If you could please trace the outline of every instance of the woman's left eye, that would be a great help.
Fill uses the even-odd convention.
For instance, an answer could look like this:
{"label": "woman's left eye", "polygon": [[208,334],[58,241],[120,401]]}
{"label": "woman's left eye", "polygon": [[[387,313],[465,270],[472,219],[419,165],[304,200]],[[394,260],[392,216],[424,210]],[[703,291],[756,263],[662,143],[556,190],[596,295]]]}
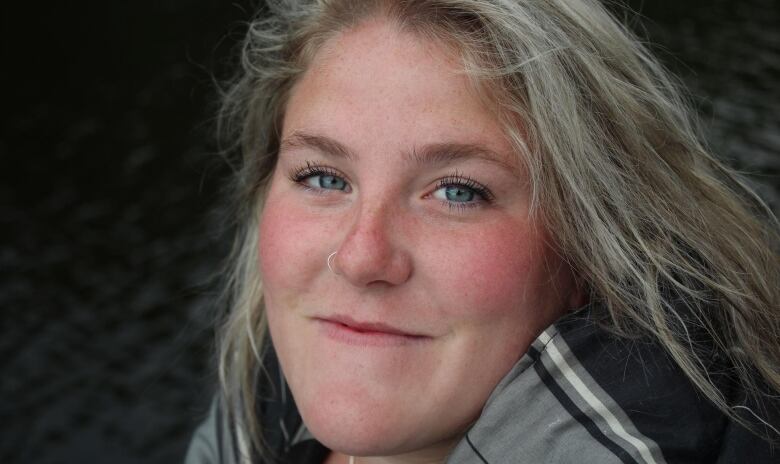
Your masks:
{"label": "woman's left eye", "polygon": [[445,202],[451,206],[464,207],[478,206],[482,204],[492,202],[493,197],[490,191],[485,187],[473,180],[468,178],[454,177],[442,179],[438,182],[438,188],[432,193],[432,197]]}
{"label": "woman's left eye", "polygon": [[434,191],[433,196],[438,199],[458,203],[463,203],[472,202],[477,195],[474,191],[466,187],[455,185],[449,185],[441,187]]}

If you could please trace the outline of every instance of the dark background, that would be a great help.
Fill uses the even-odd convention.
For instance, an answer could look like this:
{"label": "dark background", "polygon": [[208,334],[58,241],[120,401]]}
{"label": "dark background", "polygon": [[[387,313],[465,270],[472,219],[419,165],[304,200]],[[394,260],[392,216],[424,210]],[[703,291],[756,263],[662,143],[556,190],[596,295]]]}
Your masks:
{"label": "dark background", "polygon": [[[228,168],[216,154],[212,122],[217,94],[214,80],[228,77],[236,45],[257,2],[175,1],[94,2],[5,4],[0,11],[3,80],[0,119],[0,463],[173,463],[181,461],[192,429],[205,409],[213,390],[213,322],[216,312],[214,279],[228,248],[229,234],[218,211]],[[732,164],[750,173],[761,194],[778,210],[780,167],[780,2],[769,0],[653,1],[629,3],[644,16],[629,21],[645,33],[663,59],[688,84],[700,109],[711,147]]]}

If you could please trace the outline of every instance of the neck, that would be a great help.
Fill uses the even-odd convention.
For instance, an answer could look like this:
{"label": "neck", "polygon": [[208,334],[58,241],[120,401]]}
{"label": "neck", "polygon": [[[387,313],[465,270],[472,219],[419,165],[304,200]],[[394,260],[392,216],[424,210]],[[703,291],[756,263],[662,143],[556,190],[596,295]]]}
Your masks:
{"label": "neck", "polygon": [[326,460],[324,464],[444,464],[458,442],[459,437],[436,443],[420,449],[393,455],[381,456],[357,456],[345,454],[337,451],[332,451]]}
{"label": "neck", "polygon": [[393,456],[354,456],[336,452],[332,452],[325,461],[325,464],[441,464],[445,463],[447,454],[439,456],[412,454],[399,455]]}

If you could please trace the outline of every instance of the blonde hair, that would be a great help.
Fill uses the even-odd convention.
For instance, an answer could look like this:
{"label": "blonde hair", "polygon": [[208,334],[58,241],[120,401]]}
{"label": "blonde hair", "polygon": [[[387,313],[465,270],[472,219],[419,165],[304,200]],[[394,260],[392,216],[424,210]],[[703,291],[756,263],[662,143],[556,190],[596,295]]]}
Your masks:
{"label": "blonde hair", "polygon": [[[221,334],[220,377],[227,403],[236,406],[234,419],[240,434],[260,448],[262,441],[255,410],[265,328],[261,282],[257,267],[257,224],[268,180],[274,167],[286,97],[323,41],[370,18],[386,18],[406,31],[450,45],[460,53],[465,69],[503,124],[531,178],[534,208],[577,274],[606,313],[605,325],[623,337],[652,336],[660,343],[699,390],[728,416],[751,425],[717,386],[712,375],[726,374],[756,399],[780,391],[780,328],[777,218],[734,172],[713,157],[700,141],[695,121],[675,82],[646,48],[596,0],[275,0],[250,24],[243,47],[241,72],[225,91],[220,119],[222,134],[242,156],[236,185],[239,225],[228,288],[231,309]],[[712,356],[718,355],[726,367],[723,372],[713,372]]]}

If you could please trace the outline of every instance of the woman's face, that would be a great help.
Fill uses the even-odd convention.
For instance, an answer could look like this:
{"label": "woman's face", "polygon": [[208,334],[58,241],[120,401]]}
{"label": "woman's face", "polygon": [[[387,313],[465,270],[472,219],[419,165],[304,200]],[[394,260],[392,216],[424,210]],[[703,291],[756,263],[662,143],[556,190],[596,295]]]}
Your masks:
{"label": "woman's face", "polygon": [[568,268],[550,247],[545,233],[529,218],[529,187],[524,172],[493,113],[474,95],[457,59],[447,48],[398,31],[391,24],[376,21],[356,28],[327,41],[291,94],[283,124],[282,146],[261,219],[260,257],[271,336],[298,407],[310,431],[329,448],[359,455],[386,455],[445,452],[477,417],[492,389],[522,355],[534,338],[575,301],[575,287]]}

